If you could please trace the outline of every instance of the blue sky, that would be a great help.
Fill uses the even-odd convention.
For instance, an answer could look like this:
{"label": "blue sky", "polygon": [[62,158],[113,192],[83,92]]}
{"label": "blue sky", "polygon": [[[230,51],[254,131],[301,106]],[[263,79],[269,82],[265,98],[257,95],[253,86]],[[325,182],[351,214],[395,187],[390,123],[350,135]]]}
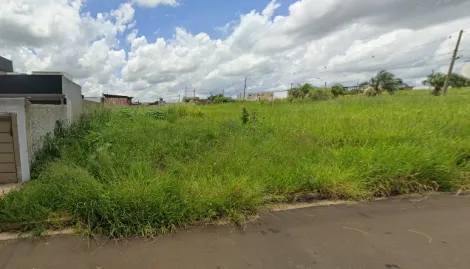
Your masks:
{"label": "blue sky", "polygon": [[[149,39],[153,39],[157,37],[171,38],[174,34],[175,27],[182,27],[194,34],[205,32],[215,39],[224,37],[221,31],[216,30],[217,27],[221,27],[231,21],[237,21],[241,14],[249,13],[252,10],[262,11],[271,0],[182,0],[177,7],[161,5],[154,8],[143,8],[135,5],[135,14],[134,18],[137,22],[136,27],[139,31],[139,35],[144,35]],[[89,12],[94,16],[98,13],[104,13],[117,8],[122,1],[118,0],[88,0],[85,5],[84,11]],[[280,0],[276,2],[282,5],[276,11],[275,15],[288,15],[288,6],[296,1],[294,0]]]}

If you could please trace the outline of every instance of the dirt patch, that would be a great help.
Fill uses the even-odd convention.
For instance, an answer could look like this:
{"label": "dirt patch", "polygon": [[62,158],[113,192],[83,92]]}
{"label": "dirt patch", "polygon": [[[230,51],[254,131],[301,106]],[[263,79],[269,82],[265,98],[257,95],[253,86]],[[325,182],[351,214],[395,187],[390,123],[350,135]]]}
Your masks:
{"label": "dirt patch", "polygon": [[8,193],[13,190],[18,189],[21,187],[21,184],[17,183],[13,184],[0,184],[0,198],[7,194]]}

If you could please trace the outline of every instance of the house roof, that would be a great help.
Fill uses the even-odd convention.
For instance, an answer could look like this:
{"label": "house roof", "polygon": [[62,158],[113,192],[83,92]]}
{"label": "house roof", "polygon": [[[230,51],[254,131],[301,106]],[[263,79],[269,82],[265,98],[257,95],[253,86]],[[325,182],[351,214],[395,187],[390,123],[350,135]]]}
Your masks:
{"label": "house roof", "polygon": [[104,94],[102,95],[106,98],[124,98],[131,99],[134,97],[119,95],[108,94]]}

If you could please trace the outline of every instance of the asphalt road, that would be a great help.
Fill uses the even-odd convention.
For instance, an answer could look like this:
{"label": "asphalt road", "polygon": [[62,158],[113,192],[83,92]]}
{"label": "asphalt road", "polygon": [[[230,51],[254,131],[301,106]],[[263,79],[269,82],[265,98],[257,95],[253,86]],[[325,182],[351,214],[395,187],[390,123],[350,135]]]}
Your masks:
{"label": "asphalt road", "polygon": [[414,198],[398,199],[350,205],[316,207],[269,213],[242,230],[227,226],[193,228],[153,240],[135,239],[120,242],[110,241],[91,241],[74,236],[58,236],[33,241],[29,239],[0,242],[0,268],[33,268],[37,269],[50,268],[186,268],[294,268],[298,269],[315,268],[332,268],[415,269],[470,268],[470,197],[464,196],[439,195],[423,199]]}

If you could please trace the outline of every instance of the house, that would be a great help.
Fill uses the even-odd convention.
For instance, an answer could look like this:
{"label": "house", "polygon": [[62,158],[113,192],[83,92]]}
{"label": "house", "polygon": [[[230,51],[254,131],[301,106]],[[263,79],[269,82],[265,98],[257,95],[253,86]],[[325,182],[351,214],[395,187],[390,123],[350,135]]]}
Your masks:
{"label": "house", "polygon": [[131,106],[133,97],[126,96],[120,95],[107,94],[103,94],[103,102],[105,106]]}
{"label": "house", "polygon": [[87,105],[89,102],[82,99],[81,86],[75,83],[70,75],[62,72],[34,72],[30,74],[22,74],[13,72],[12,62],[0,56],[0,183],[21,183],[30,179],[30,169],[38,151],[42,148],[45,135],[53,133],[58,121],[69,124],[78,119],[82,113],[98,108]]}
{"label": "house", "polygon": [[263,100],[270,101],[274,99],[274,93],[272,92],[262,92],[260,93],[249,93],[246,98],[246,100],[251,101],[259,101]]}

